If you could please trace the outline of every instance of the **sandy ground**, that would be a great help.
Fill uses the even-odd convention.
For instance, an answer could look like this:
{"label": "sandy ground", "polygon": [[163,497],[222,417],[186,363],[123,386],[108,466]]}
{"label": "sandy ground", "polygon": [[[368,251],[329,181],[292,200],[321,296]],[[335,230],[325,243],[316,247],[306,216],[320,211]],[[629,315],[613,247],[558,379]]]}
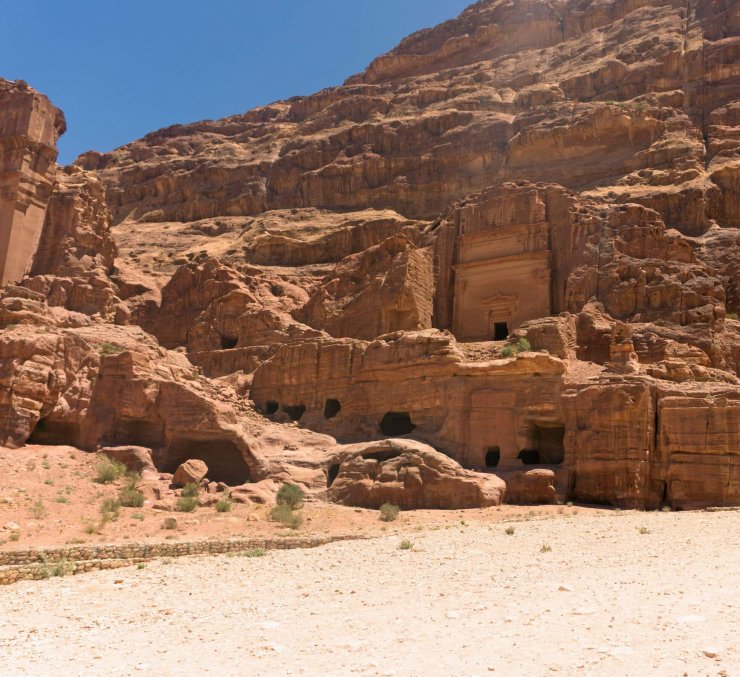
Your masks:
{"label": "sandy ground", "polygon": [[[69,447],[29,446],[18,450],[0,449],[0,551],[42,546],[81,544],[102,544],[131,541],[144,542],[195,540],[214,538],[257,538],[289,535],[322,536],[341,534],[380,535],[410,528],[457,523],[461,519],[489,524],[512,518],[571,511],[588,512],[595,509],[584,507],[573,508],[553,506],[506,506],[474,511],[417,511],[404,513],[391,526],[380,521],[378,511],[343,507],[318,501],[307,502],[303,510],[304,523],[299,532],[290,532],[268,518],[271,506],[234,503],[230,513],[217,513],[214,507],[201,507],[192,513],[156,510],[146,485],[141,486],[149,498],[142,508],[121,508],[118,518],[103,524],[100,509],[104,499],[115,498],[125,481],[105,485],[94,482],[98,456]],[[162,527],[166,517],[175,517],[179,526],[176,531],[164,531]],[[161,482],[163,491],[170,482]]]}
{"label": "sandy ground", "polygon": [[219,675],[663,675],[740,675],[740,512],[690,513],[579,512],[493,525],[462,523],[439,528],[416,527],[401,535],[413,542],[412,550],[401,550],[398,534],[368,541],[339,543],[314,550],[269,552],[265,557],[212,557],[153,562],[149,566],[38,582],[25,582],[0,590],[0,650],[2,675],[174,675],[200,673]]}

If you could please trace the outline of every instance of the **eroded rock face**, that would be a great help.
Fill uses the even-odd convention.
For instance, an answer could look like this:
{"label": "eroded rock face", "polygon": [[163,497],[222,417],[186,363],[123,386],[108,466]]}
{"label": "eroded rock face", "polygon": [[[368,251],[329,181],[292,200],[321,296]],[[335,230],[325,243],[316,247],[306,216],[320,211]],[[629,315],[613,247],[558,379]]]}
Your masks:
{"label": "eroded rock face", "polygon": [[[157,472],[173,473],[188,458],[207,464],[209,480],[239,486],[239,500],[271,501],[282,482],[299,483],[310,495],[373,508],[386,501],[409,507],[468,507],[571,499],[641,508],[740,505],[738,476],[740,373],[740,9],[720,0],[684,1],[481,0],[450,22],[411,36],[344,85],[228,118],[162,129],[109,154],[86,153],[75,168],[54,170],[50,141],[52,110],[19,85],[0,86],[0,131],[18,119],[2,109],[35,100],[47,114],[41,146],[15,133],[35,169],[10,167],[35,196],[27,218],[43,231],[30,275],[0,293],[0,442],[55,441],[92,449],[101,445],[149,448]],[[18,204],[18,183],[7,198]]]}
{"label": "eroded rock face", "polygon": [[0,204],[0,284],[18,283],[29,269],[38,245],[56,170],[56,141],[66,128],[63,114],[43,95],[32,89],[23,81],[10,82],[0,78]]}
{"label": "eroded rock face", "polygon": [[371,508],[378,508],[385,503],[397,505],[403,509],[450,509],[483,508],[498,505],[502,502],[506,489],[505,483],[494,475],[488,475],[467,471],[447,456],[421,444],[408,442],[404,444],[378,444],[370,446],[361,454],[341,464],[328,492],[330,500],[347,505]]}
{"label": "eroded rock face", "polygon": [[506,0],[491,0],[473,5],[456,20],[412,36],[344,85],[221,120],[170,127],[109,154],[89,153],[78,159],[86,168],[99,170],[109,188],[109,200],[117,221],[192,221],[210,217],[255,214],[274,209],[317,207],[341,211],[367,207],[395,209],[407,217],[434,218],[449,202],[507,179],[532,179],[558,183],[577,189],[607,186],[623,202],[637,201],[658,210],[673,228],[680,223],[688,235],[704,232],[709,218],[736,219],[733,191],[737,166],[732,128],[736,128],[734,101],[738,96],[737,47],[738,20],[734,8],[716,0],[687,7],[684,2],[650,0],[617,4],[535,0],[516,5]]}

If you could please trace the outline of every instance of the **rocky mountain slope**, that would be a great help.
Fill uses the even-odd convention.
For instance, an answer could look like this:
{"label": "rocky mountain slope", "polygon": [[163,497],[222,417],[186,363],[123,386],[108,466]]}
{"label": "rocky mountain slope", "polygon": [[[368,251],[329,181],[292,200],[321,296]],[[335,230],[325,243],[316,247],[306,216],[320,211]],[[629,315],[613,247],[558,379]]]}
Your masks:
{"label": "rocky mountain slope", "polygon": [[[145,447],[163,472],[187,457],[204,459],[223,482],[239,484],[291,479],[329,500],[364,506],[390,500],[406,507],[448,507],[571,499],[644,508],[740,505],[740,3],[717,0],[482,0],[446,24],[413,35],[343,85],[227,118],[163,129],[110,153],[86,152],[70,168],[58,169],[36,255],[0,299],[0,437],[6,444],[69,443],[84,449],[123,444]],[[17,135],[3,149],[31,144],[30,135]],[[0,135],[8,108],[0,97]]]}

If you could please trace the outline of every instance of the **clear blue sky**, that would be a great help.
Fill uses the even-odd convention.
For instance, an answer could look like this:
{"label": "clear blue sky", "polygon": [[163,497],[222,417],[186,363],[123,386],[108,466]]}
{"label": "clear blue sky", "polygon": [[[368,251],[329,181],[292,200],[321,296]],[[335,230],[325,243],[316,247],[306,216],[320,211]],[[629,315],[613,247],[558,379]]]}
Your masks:
{"label": "clear blue sky", "polygon": [[0,0],[0,77],[25,80],[48,96],[66,115],[69,130],[60,141],[60,163],[68,163],[86,149],[107,151],[156,129],[172,124],[231,115],[289,96],[307,94],[341,82],[414,31],[457,16],[472,0],[208,0]]}

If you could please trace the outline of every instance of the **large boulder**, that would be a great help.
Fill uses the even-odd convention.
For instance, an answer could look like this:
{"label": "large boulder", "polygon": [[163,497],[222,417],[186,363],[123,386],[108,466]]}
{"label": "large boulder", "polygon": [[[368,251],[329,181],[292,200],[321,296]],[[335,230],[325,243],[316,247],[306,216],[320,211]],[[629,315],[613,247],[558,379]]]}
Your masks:
{"label": "large boulder", "polygon": [[179,465],[174,474],[172,483],[176,486],[182,487],[188,484],[199,484],[207,476],[208,470],[208,466],[202,460],[194,459],[190,459]]}
{"label": "large boulder", "polygon": [[505,483],[495,475],[477,473],[463,469],[457,462],[424,444],[406,441],[402,447],[394,446],[391,441],[366,445],[364,451],[342,463],[328,493],[330,500],[346,505],[378,509],[383,503],[392,503],[404,509],[450,509],[483,508],[502,504],[506,488]]}
{"label": "large boulder", "polygon": [[152,453],[150,449],[145,447],[130,445],[125,446],[111,447],[103,447],[100,452],[113,459],[125,465],[128,470],[140,474],[144,480],[159,479],[159,473],[156,468],[152,459]]}

